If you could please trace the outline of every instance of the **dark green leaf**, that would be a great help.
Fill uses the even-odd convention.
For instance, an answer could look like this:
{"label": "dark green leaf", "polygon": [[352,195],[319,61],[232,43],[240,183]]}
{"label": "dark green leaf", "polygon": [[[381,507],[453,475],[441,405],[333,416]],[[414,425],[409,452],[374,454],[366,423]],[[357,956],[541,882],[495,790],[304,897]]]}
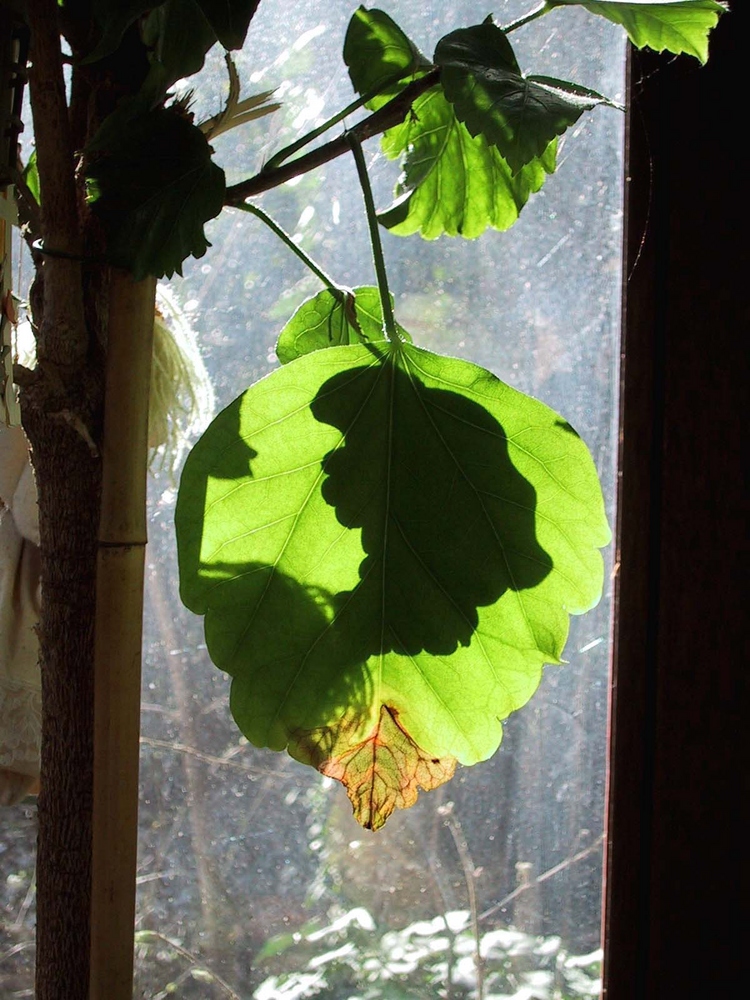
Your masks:
{"label": "dark green leaf", "polygon": [[160,6],[159,0],[100,0],[94,0],[92,7],[94,17],[101,29],[101,35],[96,45],[83,62],[91,63],[101,59],[116,51],[126,30],[140,17],[148,11]]}
{"label": "dark green leaf", "polygon": [[632,43],[639,48],[648,47],[658,51],[666,50],[676,54],[686,53],[695,56],[704,64],[708,57],[708,35],[715,26],[720,15],[726,12],[725,6],[712,0],[672,0],[668,2],[653,0],[639,0],[635,2],[621,2],[617,0],[547,0],[547,7],[570,6],[582,6],[593,14],[600,15],[625,28]]}
{"label": "dark green leaf", "polygon": [[394,233],[405,236],[419,231],[424,238],[433,239],[445,234],[476,238],[489,226],[499,230],[506,230],[514,224],[530,195],[541,188],[546,175],[554,171],[556,146],[554,140],[539,158],[529,163],[514,175],[509,163],[481,135],[473,137],[459,119],[439,86],[418,98],[404,123],[388,131],[383,138],[383,149],[389,157],[404,155],[403,172],[396,189],[397,199],[393,206],[379,215],[380,221]]}
{"label": "dark green leaf", "polygon": [[397,24],[382,10],[359,7],[351,18],[345,39],[343,54],[355,91],[362,95],[383,90],[423,69],[429,68],[430,64]]}
{"label": "dark green leaf", "polygon": [[174,82],[197,73],[203,66],[206,53],[218,39],[216,33],[206,19],[196,0],[169,0],[151,11],[143,26],[143,40],[150,49],[152,66],[150,84],[163,95]]}
{"label": "dark green leaf", "polygon": [[259,0],[197,0],[207,20],[213,29],[222,45],[229,50],[242,48],[246,37],[250,22],[259,4]]}
{"label": "dark green leaf", "polygon": [[505,32],[488,20],[482,24],[452,32],[439,41],[435,53],[435,61],[441,68],[441,85],[458,118],[473,136],[482,135],[492,145],[496,146],[515,174],[524,166],[542,155],[552,140],[577,121],[584,111],[607,101],[601,95],[573,84],[544,77],[523,77]]}
{"label": "dark green leaf", "polygon": [[[281,332],[276,347],[276,353],[280,363],[285,364],[315,350],[344,345],[378,342],[384,337],[382,312],[379,293],[376,287],[366,286],[338,294],[326,289],[301,305]],[[399,330],[404,339],[410,340],[409,335],[399,326]]]}
{"label": "dark green leaf", "polygon": [[[94,16],[102,29],[101,37],[93,52],[87,57],[86,62],[91,62],[104,57],[116,50],[125,31],[142,15],[159,7],[165,0],[152,0],[95,0],[93,7]],[[260,0],[195,0],[219,41],[227,49],[240,49],[244,43],[250,22]],[[197,45],[192,39],[189,44],[192,49]],[[194,15],[190,13],[191,22],[195,23]]]}
{"label": "dark green leaf", "polygon": [[86,146],[86,153],[90,155],[120,149],[123,135],[133,127],[133,123],[137,118],[147,115],[152,109],[159,87],[157,79],[153,77],[145,83],[154,84],[154,88],[142,89],[136,94],[122,99],[113,112],[106,116],[97,130]]}
{"label": "dark green leaf", "polygon": [[440,357],[410,345],[381,343],[318,350],[288,364],[250,388],[216,418],[188,458],[180,485],[176,519],[182,601],[205,617],[206,639],[213,662],[232,675],[231,709],[242,731],[253,743],[283,749],[345,783],[360,821],[376,829],[394,807],[412,804],[419,786],[430,788],[449,778],[457,760],[469,765],[492,754],[501,740],[501,721],[526,702],[538,685],[544,663],[560,662],[571,613],[582,613],[599,600],[604,572],[598,548],[610,539],[593,460],[579,437],[552,411],[469,362]]}
{"label": "dark green leaf", "polygon": [[169,89],[177,80],[198,72],[203,66],[206,53],[217,40],[215,33],[206,20],[196,0],[167,0],[149,12],[143,23],[142,31],[144,42],[149,48],[150,69],[138,93],[122,99],[113,112],[107,116],[86,148],[88,153],[105,150],[119,143],[122,132],[135,118],[148,112],[162,103]]}
{"label": "dark green leaf", "polygon": [[151,274],[160,277],[181,272],[182,262],[189,256],[201,257],[209,246],[202,225],[221,211],[225,187],[224,172],[212,162],[210,148],[202,132],[175,111],[159,109],[139,116],[124,124],[116,143],[109,144],[106,153],[89,163],[87,174],[90,201],[106,223],[108,242],[108,253],[112,262],[131,271],[137,280]]}

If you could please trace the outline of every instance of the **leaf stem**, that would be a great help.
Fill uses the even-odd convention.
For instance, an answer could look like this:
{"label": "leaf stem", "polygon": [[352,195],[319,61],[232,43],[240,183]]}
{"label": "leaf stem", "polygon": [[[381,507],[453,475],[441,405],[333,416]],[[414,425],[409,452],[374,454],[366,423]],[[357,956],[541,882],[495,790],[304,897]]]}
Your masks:
{"label": "leaf stem", "polygon": [[554,8],[548,4],[547,0],[543,0],[541,4],[528,13],[524,15],[520,18],[506,26],[502,26],[502,31],[507,34],[542,16]]}
{"label": "leaf stem", "polygon": [[302,136],[276,153],[263,165],[261,173],[268,172],[274,170],[296,152],[317,138],[378,95],[379,90],[374,90],[358,97],[342,110],[311,131]]}
{"label": "leaf stem", "polygon": [[231,206],[240,210],[256,216],[270,228],[279,238],[327,287],[337,298],[343,298],[347,291],[344,287],[338,284],[324,271],[311,258],[267,213],[257,206],[248,202],[244,202]]}
{"label": "leaf stem", "polygon": [[361,143],[354,133],[350,132],[346,135],[349,146],[353,154],[364,199],[372,251],[381,303],[384,331],[388,340],[397,344],[402,341],[396,325],[388,283],[385,262],[373,196]]}
{"label": "leaf stem", "polygon": [[276,187],[349,151],[347,135],[352,134],[362,141],[401,123],[409,112],[415,99],[439,82],[440,70],[436,68],[408,85],[388,103],[341,135],[290,162],[269,170],[268,165],[256,175],[227,188],[224,205],[239,207],[245,199]]}

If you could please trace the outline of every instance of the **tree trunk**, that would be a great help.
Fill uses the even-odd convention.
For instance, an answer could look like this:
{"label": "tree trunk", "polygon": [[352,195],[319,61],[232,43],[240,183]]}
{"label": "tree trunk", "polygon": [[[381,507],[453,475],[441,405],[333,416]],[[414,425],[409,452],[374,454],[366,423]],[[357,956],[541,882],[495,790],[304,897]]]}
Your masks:
{"label": "tree trunk", "polygon": [[31,440],[39,495],[43,606],[39,633],[42,680],[42,709],[41,787],[38,805],[39,829],[37,872],[37,1000],[85,1000],[88,994],[92,770],[93,660],[97,537],[100,485],[100,465],[81,436],[63,420],[34,408],[26,392],[23,407],[25,428]]}
{"label": "tree trunk", "polygon": [[37,1000],[86,1000],[88,995],[90,914],[94,626],[97,544],[101,483],[101,464],[97,449],[103,400],[102,336],[97,317],[96,281],[103,275],[82,268],[83,229],[61,60],[56,0],[28,0],[27,12],[31,30],[31,68],[29,81],[41,191],[43,255],[32,297],[37,338],[37,367],[19,376],[23,424],[31,444],[39,501],[42,607],[39,636],[42,689],[42,733],[37,876]]}

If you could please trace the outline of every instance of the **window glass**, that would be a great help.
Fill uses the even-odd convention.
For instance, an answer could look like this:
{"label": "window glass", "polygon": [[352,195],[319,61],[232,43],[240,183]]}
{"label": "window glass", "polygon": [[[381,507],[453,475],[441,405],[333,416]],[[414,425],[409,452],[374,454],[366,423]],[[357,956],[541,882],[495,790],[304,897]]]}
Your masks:
{"label": "window glass", "polygon": [[[596,610],[572,620],[564,667],[548,667],[533,701],[507,722],[502,746],[491,760],[467,769],[371,834],[355,825],[344,790],[287,757],[249,746],[228,715],[228,679],[207,660],[202,622],[181,606],[177,593],[173,517],[176,488],[174,474],[157,468],[151,480],[143,686],[140,843],[137,897],[136,997],[296,998],[569,997],[598,995],[610,587]],[[478,362],[510,384],[547,402],[573,424],[594,453],[613,520],[619,315],[623,117],[611,108],[583,115],[561,142],[559,166],[508,233],[489,231],[477,241],[383,237],[397,317],[419,345]],[[212,248],[170,285],[171,295],[194,329],[220,408],[275,365],[274,343],[287,317],[321,285],[256,218],[229,210],[209,226]],[[353,99],[341,51],[351,0],[263,0],[237,64],[245,93],[277,88],[282,110],[214,140],[230,183],[254,173],[269,155]],[[341,284],[375,284],[364,214],[353,165],[347,156],[263,196],[260,204]],[[512,38],[523,70],[576,81],[614,98],[622,97],[625,55],[621,33],[605,20],[572,9],[553,13],[518,31]],[[0,812],[0,860],[3,882],[0,936],[0,993],[31,997],[34,808],[27,803]],[[387,10],[428,55],[443,33],[486,18],[487,4],[466,0],[459,5],[392,0]],[[198,120],[221,107],[227,74],[219,55],[210,57],[192,99]],[[388,204],[398,168],[378,157],[376,139],[366,145],[379,206]],[[508,1],[493,12],[505,24],[532,6]]]}

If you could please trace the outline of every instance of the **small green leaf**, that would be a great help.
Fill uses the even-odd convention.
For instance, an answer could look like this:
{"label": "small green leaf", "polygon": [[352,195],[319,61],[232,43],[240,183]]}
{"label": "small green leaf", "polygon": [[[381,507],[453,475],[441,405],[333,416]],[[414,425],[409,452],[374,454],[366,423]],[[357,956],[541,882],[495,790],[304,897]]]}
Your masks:
{"label": "small green leaf", "polygon": [[213,662],[233,676],[230,706],[239,727],[253,743],[281,749],[345,783],[361,823],[377,829],[393,808],[413,803],[419,787],[430,788],[449,778],[456,761],[471,765],[493,753],[502,738],[501,720],[528,700],[538,685],[544,663],[560,662],[571,614],[584,612],[598,601],[604,578],[599,548],[610,539],[592,457],[577,434],[551,410],[470,363],[431,354],[412,345],[382,342],[312,352],[281,368],[250,388],[216,418],[188,457],[177,498],[176,521],[182,600],[196,613],[205,615],[206,642]]}
{"label": "small green leaf", "polygon": [[[337,294],[327,289],[301,304],[282,331],[277,342],[276,353],[280,363],[285,364],[315,350],[338,346],[382,341],[384,336],[382,311],[379,292],[376,287],[366,286]],[[404,340],[411,340],[406,331],[399,326],[399,330]]]}
{"label": "small green leaf", "polygon": [[381,91],[422,69],[430,68],[430,64],[402,30],[386,13],[377,9],[367,9],[361,5],[353,14],[346,33],[343,54],[355,91],[362,95],[376,91]]}
{"label": "small green leaf", "polygon": [[135,944],[148,944],[161,943],[161,937],[158,933],[148,930],[135,931],[134,938]]}
{"label": "small green leaf", "polygon": [[203,224],[221,212],[225,188],[224,173],[211,159],[211,150],[201,130],[173,110],[158,109],[125,122],[117,138],[109,132],[110,144],[104,153],[88,164],[87,177],[90,201],[105,223],[109,258],[114,263],[131,271],[137,280],[150,274],[158,277],[181,273],[182,262],[190,255],[201,257],[210,245],[204,235]]}
{"label": "small green leaf", "polygon": [[514,173],[543,154],[550,142],[578,120],[583,112],[601,103],[610,103],[601,95],[574,84],[545,77],[525,77],[521,72],[505,33],[491,21],[453,32],[440,40],[435,51],[435,61],[441,68],[441,85],[459,120],[463,122],[472,136],[482,135],[509,163]]}
{"label": "small green leaf", "polygon": [[634,2],[621,2],[617,0],[546,0],[549,8],[564,6],[582,6],[589,11],[624,27],[632,43],[639,48],[648,47],[656,51],[666,50],[675,54],[685,53],[694,56],[704,64],[708,57],[708,35],[716,25],[720,15],[727,12],[724,5],[713,0],[638,0]]}
{"label": "small green leaf", "polygon": [[23,178],[30,192],[38,204],[41,204],[41,196],[36,149],[33,149],[23,170]]}
{"label": "small green leaf", "polygon": [[298,943],[300,939],[297,934],[291,932],[288,932],[271,937],[265,940],[259,951],[255,952],[253,960],[256,967],[272,958],[283,954]]}
{"label": "small green leaf", "polygon": [[196,0],[222,45],[229,50],[242,48],[246,37],[250,22],[259,4],[259,0]]}
{"label": "small green leaf", "polygon": [[482,234],[488,226],[503,231],[514,225],[530,194],[542,188],[546,174],[554,172],[556,145],[554,139],[539,158],[533,160],[515,174],[508,163],[482,135],[474,137],[458,119],[440,87],[435,87],[416,100],[410,114],[402,124],[386,132],[383,138],[383,150],[392,158],[403,154],[402,175],[396,188],[396,202],[379,215],[380,222],[397,235],[409,235],[419,231],[424,238],[434,239],[444,234],[474,238]]}

